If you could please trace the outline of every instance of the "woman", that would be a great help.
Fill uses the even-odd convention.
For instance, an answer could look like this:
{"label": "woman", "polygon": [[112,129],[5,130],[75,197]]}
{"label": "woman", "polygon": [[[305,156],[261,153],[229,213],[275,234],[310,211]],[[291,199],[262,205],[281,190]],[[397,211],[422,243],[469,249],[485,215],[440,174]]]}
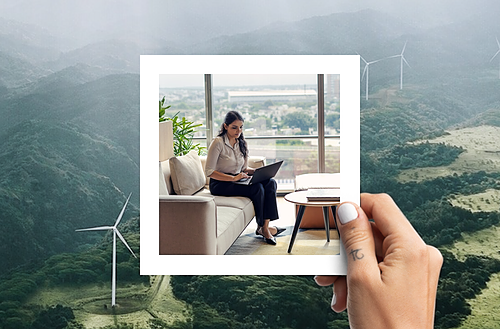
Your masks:
{"label": "woman", "polygon": [[213,141],[209,147],[205,169],[205,173],[210,179],[209,187],[212,195],[229,196],[245,196],[252,200],[254,207],[256,219],[258,226],[256,234],[263,236],[266,243],[276,246],[276,241],[275,236],[284,231],[284,228],[273,227],[269,227],[269,221],[278,219],[278,214],[276,196],[277,185],[274,179],[269,179],[257,184],[247,185],[234,184],[232,182],[247,178],[254,173],[254,169],[247,167],[248,159],[248,148],[242,132],[244,119],[239,112],[231,111],[227,113],[218,135]]}

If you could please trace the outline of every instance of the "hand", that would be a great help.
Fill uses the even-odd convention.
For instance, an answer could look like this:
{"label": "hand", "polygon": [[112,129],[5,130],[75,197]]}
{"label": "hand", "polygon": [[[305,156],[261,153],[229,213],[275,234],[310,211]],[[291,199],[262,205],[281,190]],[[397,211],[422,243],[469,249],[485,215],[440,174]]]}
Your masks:
{"label": "hand", "polygon": [[234,176],[233,181],[238,181],[244,178],[248,178],[249,176],[244,172],[240,172],[238,175]]}
{"label": "hand", "polygon": [[[361,207],[351,203],[342,203],[337,210],[337,224],[347,255],[347,276],[316,276],[315,281],[322,286],[334,284],[334,294],[332,300],[332,307],[337,313],[347,309],[351,328],[433,328],[436,293],[439,275],[443,260],[441,254],[436,248],[426,245],[391,198],[385,194],[361,194]],[[371,217],[375,222],[368,222]]]}
{"label": "hand", "polygon": [[251,176],[252,175],[254,174],[255,170],[255,169],[249,167],[248,166],[244,172]]}

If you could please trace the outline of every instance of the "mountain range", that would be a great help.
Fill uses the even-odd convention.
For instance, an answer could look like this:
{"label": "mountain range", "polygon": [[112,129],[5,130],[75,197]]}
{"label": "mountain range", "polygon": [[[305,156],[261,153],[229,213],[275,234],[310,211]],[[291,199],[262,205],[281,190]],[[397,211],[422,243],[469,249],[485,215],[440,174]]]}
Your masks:
{"label": "mountain range", "polygon": [[[441,106],[445,114],[459,113],[454,120],[442,120],[437,129],[468,120],[500,103],[498,71],[498,64],[489,60],[498,49],[495,39],[496,31],[500,31],[500,22],[486,8],[481,16],[427,29],[374,10],[318,16],[293,22],[278,22],[247,32],[216,36],[205,41],[184,43],[178,38],[156,38],[157,33],[141,42],[138,36],[117,35],[114,39],[96,40],[81,47],[71,48],[71,42],[61,36],[35,26],[0,18],[0,147],[0,219],[4,225],[0,235],[0,272],[34,259],[40,259],[54,253],[78,250],[96,241],[100,235],[79,235],[73,231],[77,228],[112,223],[128,193],[133,192],[131,214],[139,210],[139,55],[144,54],[359,54],[370,61],[400,54],[406,42],[405,57],[411,67],[405,67],[405,90],[403,96],[421,100],[434,100],[440,104],[429,104],[429,113],[439,113]],[[399,82],[399,58],[392,58],[370,68],[370,94],[388,87],[395,89]],[[417,120],[433,122],[433,118],[420,113]],[[364,67],[360,61],[360,73]]]}
{"label": "mountain range", "polygon": [[8,97],[0,101],[0,146],[0,217],[4,228],[0,234],[1,269],[6,270],[34,259],[41,259],[55,253],[78,250],[87,244],[100,239],[101,235],[86,235],[75,232],[77,228],[108,224],[112,224],[128,194],[133,192],[132,204],[128,209],[126,218],[138,213],[139,187],[139,82],[138,75],[112,75],[78,85],[67,84],[64,79],[52,81],[51,88],[44,90],[44,79],[37,89],[38,93]]}

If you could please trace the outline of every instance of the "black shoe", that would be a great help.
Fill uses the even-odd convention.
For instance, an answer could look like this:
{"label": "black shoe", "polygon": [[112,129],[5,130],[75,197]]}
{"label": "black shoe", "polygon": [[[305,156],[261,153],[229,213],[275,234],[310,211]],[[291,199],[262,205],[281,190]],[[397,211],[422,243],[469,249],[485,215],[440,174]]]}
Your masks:
{"label": "black shoe", "polygon": [[[275,227],[277,231],[275,234],[272,234],[274,237],[284,232],[285,230],[286,232],[286,228],[283,228]],[[258,227],[256,230],[255,234],[258,235],[259,235],[263,236],[261,232],[259,232],[259,229],[261,229],[261,227]]]}
{"label": "black shoe", "polygon": [[277,230],[276,234],[273,234],[273,236],[276,236],[284,232],[285,230],[286,232],[286,228],[282,228],[276,227],[276,231]]}
{"label": "black shoe", "polygon": [[276,245],[277,243],[275,238],[274,236],[270,238],[268,238],[264,237],[264,239],[267,244]]}

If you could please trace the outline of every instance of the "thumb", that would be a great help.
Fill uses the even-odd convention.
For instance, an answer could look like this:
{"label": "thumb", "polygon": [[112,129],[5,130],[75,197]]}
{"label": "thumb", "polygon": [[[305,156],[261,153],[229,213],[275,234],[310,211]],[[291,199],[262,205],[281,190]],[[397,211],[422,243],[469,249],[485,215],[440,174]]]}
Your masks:
{"label": "thumb", "polygon": [[347,275],[348,279],[352,278],[359,275],[364,279],[367,275],[371,278],[381,277],[376,256],[375,242],[370,223],[362,208],[351,202],[343,202],[337,209],[337,227],[346,252],[348,267]]}

